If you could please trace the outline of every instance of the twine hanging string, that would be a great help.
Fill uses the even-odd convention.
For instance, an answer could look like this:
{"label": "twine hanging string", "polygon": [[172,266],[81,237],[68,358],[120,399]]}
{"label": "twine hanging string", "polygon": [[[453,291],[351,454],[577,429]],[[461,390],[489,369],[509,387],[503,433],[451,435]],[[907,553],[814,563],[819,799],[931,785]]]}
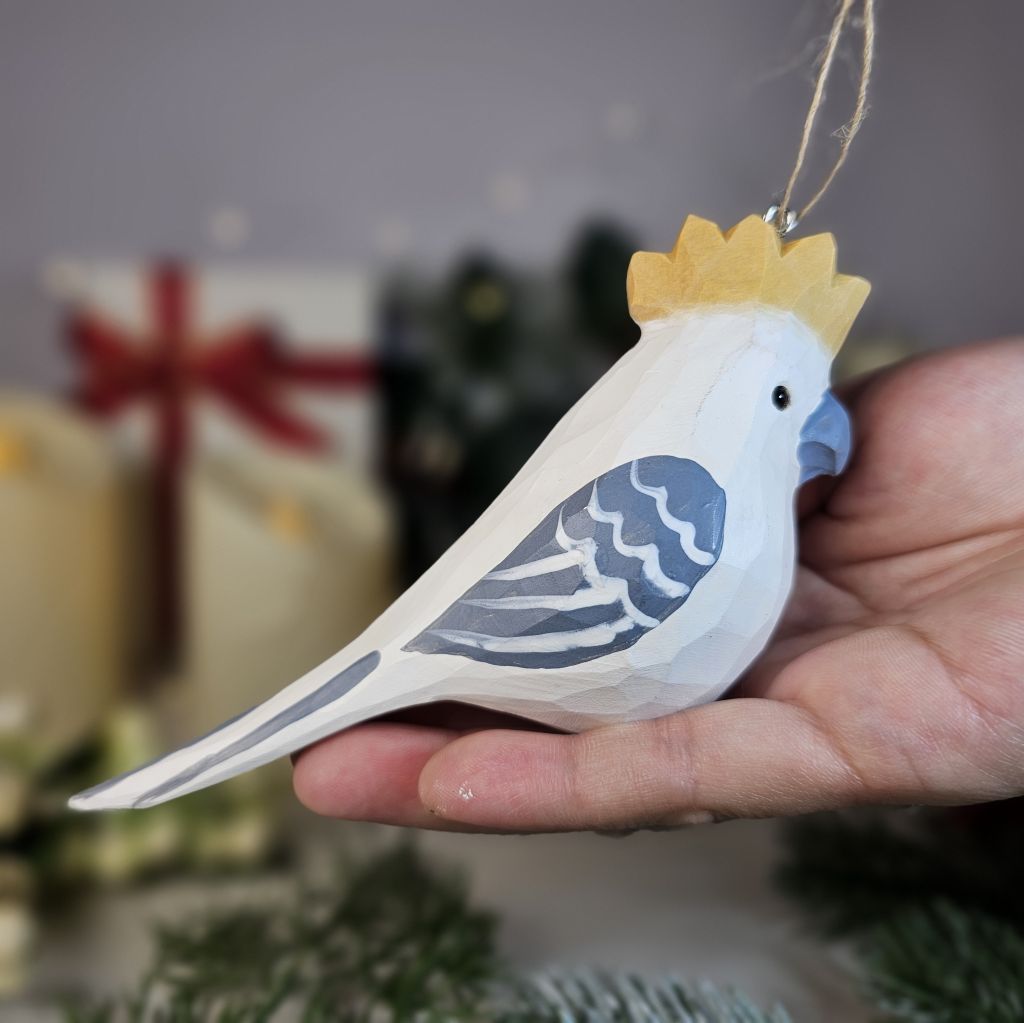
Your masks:
{"label": "twine hanging string", "polygon": [[792,197],[806,159],[816,120],[824,101],[826,83],[833,66],[840,38],[855,5],[855,0],[842,0],[819,60],[819,68],[811,101],[806,117],[794,165],[781,200],[772,206],[765,218],[773,223],[782,235],[786,234],[815,207],[827,191],[846,159],[852,142],[862,125],[867,113],[867,98],[873,63],[875,36],[874,0],[862,0],[862,25],[863,37],[860,73],[854,110],[850,120],[835,133],[839,140],[838,152],[831,168],[816,191],[797,213],[791,210]]}

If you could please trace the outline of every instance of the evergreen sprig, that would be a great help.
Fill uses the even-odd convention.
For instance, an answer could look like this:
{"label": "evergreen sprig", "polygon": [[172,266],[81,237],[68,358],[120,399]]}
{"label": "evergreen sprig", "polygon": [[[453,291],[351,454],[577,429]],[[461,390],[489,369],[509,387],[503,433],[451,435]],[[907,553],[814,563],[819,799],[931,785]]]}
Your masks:
{"label": "evergreen sprig", "polygon": [[464,1023],[790,1023],[782,1009],[764,1012],[738,993],[671,980],[655,985],[637,978],[595,974],[515,978],[505,969],[494,948],[495,918],[470,905],[460,877],[427,866],[413,846],[402,845],[352,872],[343,885],[302,889],[293,901],[221,910],[157,929],[154,962],[132,993],[99,1004],[82,996],[65,1002],[67,1023],[278,1023],[279,1019],[304,1023]]}
{"label": "evergreen sprig", "polygon": [[898,912],[940,899],[1002,919],[1024,931],[1024,804],[1017,802],[951,811],[921,811],[901,819],[882,814],[827,814],[795,820],[786,831],[786,857],[775,875],[783,891],[799,902],[816,928],[830,937],[858,934]]}
{"label": "evergreen sprig", "polygon": [[898,912],[867,935],[859,945],[868,989],[878,1007],[892,1019],[928,1023],[1018,1023],[1024,1020],[1024,936],[1010,924],[977,910],[968,910],[943,900]]}
{"label": "evergreen sprig", "polygon": [[789,1015],[779,1006],[765,1012],[741,993],[731,989],[720,989],[708,983],[693,984],[674,979],[651,982],[638,977],[596,973],[592,974],[550,974],[519,986],[522,1005],[510,1018],[532,1023],[675,1023],[791,1023]]}
{"label": "evergreen sprig", "polygon": [[777,875],[783,889],[801,904],[813,926],[823,935],[849,939],[862,967],[864,989],[886,1019],[906,1023],[1022,1023],[1024,1016],[1024,806],[1019,802],[953,811],[921,811],[911,817],[825,815],[796,822],[787,831],[788,856]]}

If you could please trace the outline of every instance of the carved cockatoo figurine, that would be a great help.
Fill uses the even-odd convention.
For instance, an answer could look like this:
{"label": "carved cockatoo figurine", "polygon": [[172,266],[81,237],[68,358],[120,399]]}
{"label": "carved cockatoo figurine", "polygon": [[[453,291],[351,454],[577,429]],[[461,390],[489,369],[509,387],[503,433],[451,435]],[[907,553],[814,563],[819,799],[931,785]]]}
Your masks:
{"label": "carved cockatoo figurine", "polygon": [[775,228],[753,215],[725,234],[707,220],[688,218],[670,254],[636,253],[626,283],[632,316],[643,327],[640,341],[570,410],[493,504],[451,549],[357,639],[270,699],[174,753],[74,797],[70,806],[82,810],[151,806],[226,779],[370,718],[434,701],[457,701],[517,715],[569,731],[671,713],[719,697],[763,649],[787,602],[795,565],[794,493],[800,483],[816,475],[842,471],[851,449],[848,416],[828,389],[831,364],[870,288],[863,279],[835,274],[835,241],[825,234],[783,244]]}

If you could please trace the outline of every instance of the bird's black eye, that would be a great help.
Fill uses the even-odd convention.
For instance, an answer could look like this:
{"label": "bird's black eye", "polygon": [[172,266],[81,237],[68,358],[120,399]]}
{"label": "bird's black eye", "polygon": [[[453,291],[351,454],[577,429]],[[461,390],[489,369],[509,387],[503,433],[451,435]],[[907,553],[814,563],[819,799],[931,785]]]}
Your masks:
{"label": "bird's black eye", "polygon": [[788,389],[782,385],[777,385],[772,392],[772,402],[775,407],[780,410],[784,410],[790,405],[791,399]]}

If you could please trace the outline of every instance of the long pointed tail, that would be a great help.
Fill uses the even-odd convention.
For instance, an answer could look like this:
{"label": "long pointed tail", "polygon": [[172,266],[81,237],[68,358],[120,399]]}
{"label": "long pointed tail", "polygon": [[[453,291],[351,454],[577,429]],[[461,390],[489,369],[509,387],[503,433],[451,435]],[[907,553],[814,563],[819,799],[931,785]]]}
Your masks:
{"label": "long pointed tail", "polygon": [[378,667],[382,656],[375,650],[311,689],[304,678],[262,704],[224,723],[212,732],[175,751],[133,771],[107,781],[70,798],[69,807],[81,811],[149,807],[214,784],[292,752],[365,717],[389,708],[382,707],[369,711],[364,700],[359,705],[363,712],[349,720],[333,705],[347,695]]}

